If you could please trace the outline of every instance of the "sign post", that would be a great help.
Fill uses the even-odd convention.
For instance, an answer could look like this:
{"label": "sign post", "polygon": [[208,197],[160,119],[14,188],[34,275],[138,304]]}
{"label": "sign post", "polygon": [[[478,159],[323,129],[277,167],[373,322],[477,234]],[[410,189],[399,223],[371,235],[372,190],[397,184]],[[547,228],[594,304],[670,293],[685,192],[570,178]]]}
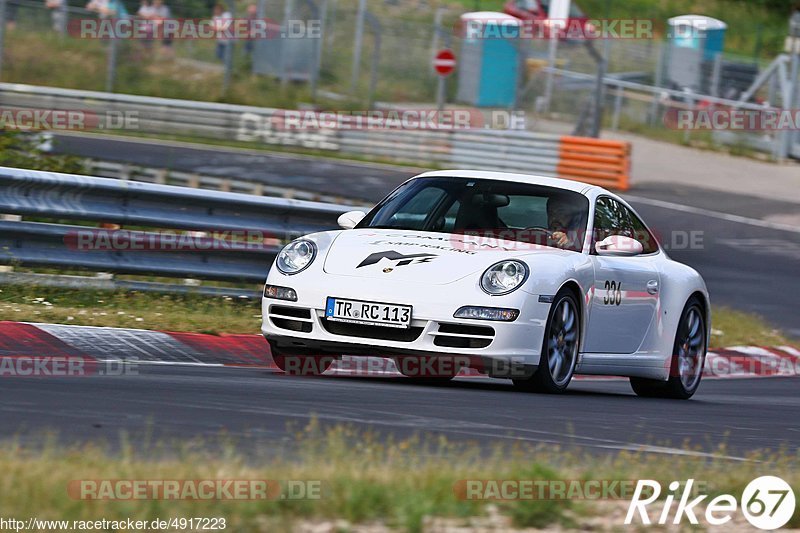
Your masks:
{"label": "sign post", "polygon": [[548,112],[550,107],[550,103],[552,98],[554,79],[554,74],[553,70],[556,66],[558,42],[558,34],[562,29],[566,27],[570,8],[571,0],[552,0],[549,6],[548,19],[550,23],[549,30],[548,69],[545,84],[543,111]]}
{"label": "sign post", "polygon": [[437,91],[437,110],[441,113],[444,108],[444,104],[446,92],[446,78],[454,71],[456,64],[456,58],[452,50],[446,49],[442,49],[436,53],[433,62],[434,69],[439,77]]}

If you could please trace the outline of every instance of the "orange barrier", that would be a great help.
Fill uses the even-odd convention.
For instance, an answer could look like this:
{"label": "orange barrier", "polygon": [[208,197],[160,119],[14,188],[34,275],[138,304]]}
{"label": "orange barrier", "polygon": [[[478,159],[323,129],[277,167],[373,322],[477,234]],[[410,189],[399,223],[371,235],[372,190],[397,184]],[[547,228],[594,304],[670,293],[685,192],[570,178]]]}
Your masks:
{"label": "orange barrier", "polygon": [[564,136],[560,138],[559,153],[559,162],[557,166],[557,172],[559,177],[581,181],[611,189],[623,190],[629,190],[629,181],[631,161],[631,146],[629,142],[569,136]]}

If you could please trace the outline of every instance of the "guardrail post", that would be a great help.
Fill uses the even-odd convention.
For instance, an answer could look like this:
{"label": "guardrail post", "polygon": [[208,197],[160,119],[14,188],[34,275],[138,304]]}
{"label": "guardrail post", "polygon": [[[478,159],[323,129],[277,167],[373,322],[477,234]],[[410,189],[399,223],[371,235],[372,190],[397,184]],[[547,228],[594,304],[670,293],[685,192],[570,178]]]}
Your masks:
{"label": "guardrail post", "polygon": [[159,169],[156,174],[155,179],[155,183],[160,184],[166,184],[167,182],[168,169]]}
{"label": "guardrail post", "polygon": [[118,53],[117,37],[113,35],[109,39],[108,44],[107,67],[105,89],[106,92],[113,92],[115,84],[117,61],[117,51]]}

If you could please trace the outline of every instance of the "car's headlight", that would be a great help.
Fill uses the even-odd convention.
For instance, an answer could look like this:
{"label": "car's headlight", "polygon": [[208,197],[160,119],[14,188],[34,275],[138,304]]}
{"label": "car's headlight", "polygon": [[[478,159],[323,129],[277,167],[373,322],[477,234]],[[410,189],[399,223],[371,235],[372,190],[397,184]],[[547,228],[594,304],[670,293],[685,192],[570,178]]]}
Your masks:
{"label": "car's headlight", "polygon": [[527,278],[529,274],[529,269],[524,263],[514,260],[507,260],[495,264],[490,267],[483,273],[480,284],[482,289],[486,292],[492,295],[501,295],[510,293],[519,287]]}
{"label": "car's headlight", "polygon": [[305,239],[301,239],[288,244],[279,252],[276,263],[278,269],[282,274],[291,275],[300,272],[309,266],[313,261],[316,256],[317,248],[314,242]]}

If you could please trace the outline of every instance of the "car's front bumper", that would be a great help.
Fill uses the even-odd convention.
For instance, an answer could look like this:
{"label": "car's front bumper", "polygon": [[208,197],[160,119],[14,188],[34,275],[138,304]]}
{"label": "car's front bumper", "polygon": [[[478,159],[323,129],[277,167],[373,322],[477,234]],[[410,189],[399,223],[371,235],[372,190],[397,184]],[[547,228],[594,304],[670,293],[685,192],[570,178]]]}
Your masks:
{"label": "car's front bumper", "polygon": [[[268,298],[262,298],[262,333],[274,346],[289,351],[343,355],[369,355],[389,357],[399,355],[458,355],[534,366],[538,365],[543,335],[550,304],[539,300],[538,296],[519,291],[502,297],[494,297],[458,283],[445,285],[413,285],[346,276],[326,276],[326,288],[309,287],[307,283],[293,283],[293,277],[270,275],[268,283],[290,287],[297,291],[298,301],[292,302]],[[343,298],[409,305],[413,307],[411,328],[404,330],[374,326],[357,326],[326,320],[324,310],[328,296]],[[511,308],[520,310],[518,318],[512,322],[460,319],[454,318],[454,313],[464,305]]]}

